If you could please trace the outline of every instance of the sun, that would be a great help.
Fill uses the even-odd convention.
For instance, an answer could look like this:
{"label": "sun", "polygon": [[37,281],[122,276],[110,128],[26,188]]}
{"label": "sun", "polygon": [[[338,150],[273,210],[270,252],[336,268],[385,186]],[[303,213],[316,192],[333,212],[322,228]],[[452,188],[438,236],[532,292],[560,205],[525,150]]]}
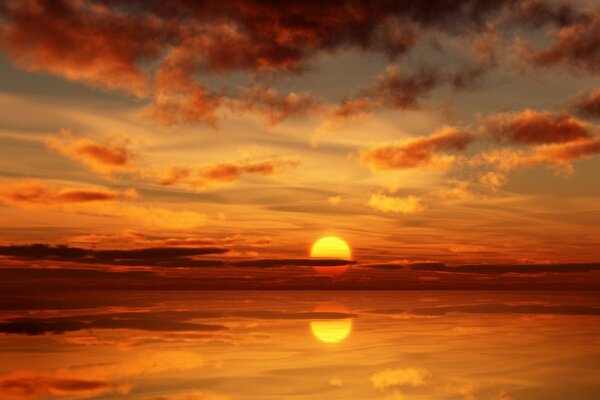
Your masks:
{"label": "sun", "polygon": [[[336,236],[329,236],[321,238],[314,243],[311,249],[310,255],[312,258],[333,259],[350,260],[352,259],[352,255],[350,247],[344,240]],[[344,273],[348,268],[348,266],[340,266],[336,267],[315,267],[315,270],[321,274],[333,276],[334,275],[338,275]]]}
{"label": "sun", "polygon": [[329,236],[327,237],[323,237],[316,241],[312,246],[310,256],[316,258],[325,258],[351,260],[351,251],[349,245],[341,238],[334,236]]}

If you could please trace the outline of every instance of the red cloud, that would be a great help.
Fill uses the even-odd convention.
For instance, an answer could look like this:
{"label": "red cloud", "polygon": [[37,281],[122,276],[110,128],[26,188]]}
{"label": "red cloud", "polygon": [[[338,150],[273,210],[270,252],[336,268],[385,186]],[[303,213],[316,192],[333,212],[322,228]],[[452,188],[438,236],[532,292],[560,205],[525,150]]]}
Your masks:
{"label": "red cloud", "polygon": [[142,97],[149,93],[148,78],[138,62],[156,57],[160,53],[162,32],[168,28],[161,21],[145,16],[139,16],[134,18],[113,8],[97,4],[86,4],[82,2],[49,1],[28,1],[26,2],[12,2],[4,8],[3,27],[0,31],[0,48],[6,52],[19,67],[31,71],[46,71],[73,81],[80,81],[91,85],[109,89],[120,89]]}
{"label": "red cloud", "polygon": [[556,113],[544,112],[538,112],[530,109],[526,109],[519,113],[501,113],[493,115],[488,118],[487,131],[496,140],[525,145],[568,142],[573,140],[590,137],[590,132],[587,124],[565,112]]}
{"label": "red cloud", "polygon": [[100,141],[87,137],[79,137],[66,130],[62,130],[60,135],[53,135],[48,138],[47,143],[50,148],[67,157],[82,163],[94,171],[101,173],[110,173],[116,171],[124,171],[131,167],[131,162],[132,156],[126,144],[116,145]]}
{"label": "red cloud", "polygon": [[600,9],[593,14],[584,18],[579,18],[576,23],[562,27],[559,31],[555,43],[546,49],[533,54],[532,59],[535,64],[542,66],[548,66],[565,65],[575,69],[583,70],[595,74],[600,73],[600,64],[598,61],[600,50]]}
{"label": "red cloud", "polygon": [[158,175],[156,179],[159,184],[164,185],[171,185],[182,183],[198,188],[205,188],[214,185],[233,183],[239,181],[242,175],[269,176],[273,176],[282,169],[286,167],[295,167],[300,165],[300,161],[296,159],[282,159],[278,160],[270,160],[258,162],[228,162],[205,166],[197,168],[175,166],[168,168]]}
{"label": "red cloud", "polygon": [[[301,72],[321,54],[351,48],[382,54],[392,59],[411,50],[419,41],[419,32],[434,28],[454,34],[475,31],[512,1],[471,0],[463,2],[441,0],[425,4],[418,0],[398,2],[379,1],[346,3],[305,1],[271,2],[244,0],[233,2],[194,2],[179,0],[167,2],[121,1],[55,1],[34,0],[9,2],[0,6],[0,48],[21,68],[31,71],[47,72],[70,80],[113,90],[122,90],[140,97],[152,97],[146,116],[163,123],[200,123],[215,124],[224,95],[198,82],[195,77],[240,72],[253,76],[263,72]],[[431,76],[423,76],[413,82],[398,76],[384,76],[374,89],[376,97],[390,107],[413,107],[419,94],[427,92],[433,84]],[[251,106],[266,115],[271,123],[312,108],[312,100],[302,95],[292,94],[276,99],[268,93],[254,93],[249,97],[258,101]]]}
{"label": "red cloud", "polygon": [[582,115],[588,117],[596,118],[600,118],[600,89],[597,89],[586,97],[582,97],[574,101],[574,106],[575,110]]}
{"label": "red cloud", "polygon": [[38,398],[50,396],[91,396],[103,393],[112,392],[116,391],[123,394],[130,390],[127,385],[114,386],[109,380],[99,379],[62,376],[56,374],[37,372],[17,372],[5,375],[0,378],[0,394],[3,399],[17,400]]}
{"label": "red cloud", "polygon": [[193,71],[197,68],[197,61],[193,59],[192,55],[172,49],[169,55],[156,74],[153,103],[147,107],[145,117],[169,125],[181,123],[204,123],[212,126],[216,124],[218,112],[223,100],[223,96],[209,91],[205,86],[195,81],[192,76]]}
{"label": "red cloud", "polygon": [[404,143],[396,145],[389,145],[378,147],[361,152],[361,161],[365,164],[376,170],[388,170],[438,166],[448,161],[452,161],[452,156],[441,157],[438,153],[450,150],[459,151],[464,151],[469,144],[474,140],[474,136],[469,133],[462,132],[456,128],[446,127],[431,135],[426,137],[411,139]]}
{"label": "red cloud", "polygon": [[[527,151],[522,150],[502,149],[480,154],[470,162],[474,165],[486,164],[495,166],[500,170],[505,171],[538,165],[548,165],[552,167],[558,168],[557,172],[573,172],[569,164],[575,161],[592,157],[600,154],[600,135],[590,138],[584,138],[575,140],[565,143],[556,143],[536,146],[532,149]],[[558,167],[566,167],[567,169],[561,169]]]}
{"label": "red cloud", "polygon": [[31,180],[18,180],[14,181],[4,181],[0,189],[0,200],[13,205],[55,205],[74,203],[112,201],[116,200],[123,195],[128,196],[129,192],[120,193],[108,190],[92,188],[88,189],[57,188],[48,186],[42,183]]}
{"label": "red cloud", "polygon": [[419,98],[425,95],[434,88],[439,81],[438,77],[433,71],[424,69],[413,75],[408,75],[403,73],[396,67],[392,66],[388,66],[386,72],[376,77],[376,80],[373,86],[365,91],[375,104],[397,109],[408,109],[417,107]]}
{"label": "red cloud", "polygon": [[292,92],[284,96],[280,96],[276,90],[259,86],[255,86],[250,88],[242,89],[240,95],[240,103],[232,105],[234,110],[249,111],[255,111],[265,116],[267,120],[268,124],[272,126],[282,122],[290,116],[295,115],[301,116],[316,113],[321,110],[322,105],[318,100],[314,99],[310,93],[298,93]]}

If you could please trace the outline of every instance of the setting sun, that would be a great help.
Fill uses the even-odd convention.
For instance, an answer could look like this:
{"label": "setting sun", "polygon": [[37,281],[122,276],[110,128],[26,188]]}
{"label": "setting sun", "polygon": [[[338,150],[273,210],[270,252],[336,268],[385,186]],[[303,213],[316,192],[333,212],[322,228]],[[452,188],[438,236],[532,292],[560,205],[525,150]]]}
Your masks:
{"label": "setting sun", "polygon": [[[310,255],[312,258],[335,259],[349,260],[352,258],[351,254],[351,250],[348,244],[341,238],[334,236],[330,236],[326,237],[322,237],[314,243],[311,249]],[[339,266],[335,267],[315,267],[315,269],[319,274],[333,276],[340,275],[347,271],[348,266]]]}
{"label": "setting sun", "polygon": [[325,258],[340,259],[351,260],[351,251],[349,246],[343,239],[333,236],[321,238],[313,244],[310,255],[315,258]]}

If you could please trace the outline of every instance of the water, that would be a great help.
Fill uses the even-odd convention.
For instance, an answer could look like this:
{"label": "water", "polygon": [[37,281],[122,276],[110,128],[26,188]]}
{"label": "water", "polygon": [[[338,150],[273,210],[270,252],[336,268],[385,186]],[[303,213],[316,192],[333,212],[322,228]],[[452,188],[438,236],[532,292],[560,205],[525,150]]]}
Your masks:
{"label": "water", "polygon": [[302,292],[238,291],[171,292],[109,291],[1,295],[0,352],[0,399],[132,399],[157,400],[292,399],[375,399],[554,400],[600,399],[600,293],[553,292],[345,291]]}

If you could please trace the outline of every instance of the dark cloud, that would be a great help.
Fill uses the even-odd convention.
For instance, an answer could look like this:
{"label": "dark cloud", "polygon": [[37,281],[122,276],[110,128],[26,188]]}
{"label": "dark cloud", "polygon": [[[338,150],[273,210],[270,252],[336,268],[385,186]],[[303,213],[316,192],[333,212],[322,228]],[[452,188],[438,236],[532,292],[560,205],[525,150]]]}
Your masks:
{"label": "dark cloud", "polygon": [[514,274],[530,274],[553,273],[583,273],[595,271],[600,271],[600,264],[590,263],[585,264],[538,264],[516,265],[477,265],[447,266],[440,264],[415,264],[410,266],[412,270],[432,272],[440,272],[454,274],[486,274],[491,275]]}
{"label": "dark cloud", "polygon": [[513,305],[489,303],[489,304],[462,305],[450,306],[428,307],[418,308],[411,311],[411,314],[426,316],[440,316],[452,313],[483,314],[526,314],[549,315],[555,314],[560,315],[572,315],[595,316],[600,315],[600,308],[598,307],[573,305],[575,306],[565,305]]}
{"label": "dark cloud", "polygon": [[513,3],[508,11],[513,20],[526,24],[530,24],[536,26],[542,26],[549,23],[562,27],[584,22],[590,18],[587,13],[577,9],[571,3],[551,2],[540,0],[526,0]]}
{"label": "dark cloud", "polygon": [[57,334],[92,329],[126,329],[156,332],[182,332],[186,331],[203,332],[212,332],[228,330],[224,325],[210,324],[195,322],[199,319],[234,318],[265,320],[324,320],[353,318],[357,315],[341,312],[298,312],[274,310],[207,311],[203,310],[190,310],[188,311],[161,311],[127,312],[76,315],[61,317],[13,317],[0,321],[0,333],[11,334],[40,335],[48,333]]}
{"label": "dark cloud", "polygon": [[392,262],[388,263],[379,263],[363,264],[359,264],[360,268],[372,269],[389,270],[394,270],[403,269],[424,267],[425,268],[430,267],[432,268],[445,267],[445,264],[437,262],[407,262],[403,263]]}
{"label": "dark cloud", "polygon": [[556,35],[556,40],[547,48],[543,50],[530,52],[528,56],[536,65],[545,67],[558,66],[565,66],[575,70],[587,72],[596,75],[600,73],[600,10],[596,10],[595,13],[586,18],[581,18],[573,24],[562,27]]}
{"label": "dark cloud", "polygon": [[232,262],[230,265],[240,267],[263,268],[275,268],[289,266],[332,267],[356,264],[355,261],[348,260],[328,259],[257,259],[255,260],[247,260]]}
{"label": "dark cloud", "polygon": [[586,117],[595,118],[600,118],[600,88],[587,95],[582,96],[573,102],[573,107],[575,111],[582,115]]}
{"label": "dark cloud", "polygon": [[389,108],[396,109],[409,109],[417,107],[419,98],[423,97],[433,89],[439,83],[440,79],[434,70],[423,68],[415,73],[409,74],[403,73],[398,67],[389,66],[384,74],[377,76],[374,85],[365,91],[366,98],[368,98],[376,105],[382,105]]}
{"label": "dark cloud", "polygon": [[[477,34],[505,11],[509,10],[510,22],[537,26],[550,22],[574,31],[569,35],[561,33],[559,43],[535,56],[539,64],[552,64],[567,58],[592,69],[595,64],[596,19],[583,18],[579,12],[567,4],[549,4],[539,1],[513,0],[435,0],[424,2],[419,0],[387,1],[287,1],[242,0],[231,2],[178,0],[174,1],[108,0],[67,1],[67,0],[6,1],[0,9],[0,48],[21,68],[29,71],[50,73],[67,79],[110,90],[121,90],[150,100],[145,116],[166,124],[191,123],[217,124],[221,107],[251,110],[266,116],[269,124],[279,123],[289,116],[310,114],[320,109],[319,101],[307,94],[297,93],[278,95],[272,90],[254,86],[240,90],[229,88],[217,91],[198,81],[196,77],[242,72],[252,77],[266,73],[298,73],[310,68],[320,55],[352,48],[364,52],[382,55],[391,60],[409,52],[430,32],[442,32],[452,35]],[[409,77],[388,70],[368,93],[371,102],[394,108],[411,108],[438,83],[438,72],[425,72]],[[120,163],[119,154],[94,146],[77,151],[86,158]],[[456,75],[455,87],[464,87],[480,77],[487,65],[480,64],[466,74]],[[360,103],[347,101],[333,114],[342,115]]]}
{"label": "dark cloud", "polygon": [[221,254],[230,250],[224,248],[210,247],[162,247],[120,250],[104,250],[80,248],[63,245],[52,246],[45,244],[32,244],[30,245],[16,245],[0,246],[0,255],[17,259],[43,261],[76,262],[94,264],[98,263],[120,265],[154,265],[162,261],[167,261],[173,263],[180,259],[187,261],[195,261],[189,256],[198,256],[212,254]]}
{"label": "dark cloud", "polygon": [[40,335],[47,333],[57,334],[88,329],[128,329],[148,331],[209,331],[207,332],[226,330],[225,326],[217,325],[203,324],[174,319],[162,318],[142,313],[130,313],[125,315],[91,315],[68,317],[46,318],[13,318],[0,322],[0,332],[10,334]]}

